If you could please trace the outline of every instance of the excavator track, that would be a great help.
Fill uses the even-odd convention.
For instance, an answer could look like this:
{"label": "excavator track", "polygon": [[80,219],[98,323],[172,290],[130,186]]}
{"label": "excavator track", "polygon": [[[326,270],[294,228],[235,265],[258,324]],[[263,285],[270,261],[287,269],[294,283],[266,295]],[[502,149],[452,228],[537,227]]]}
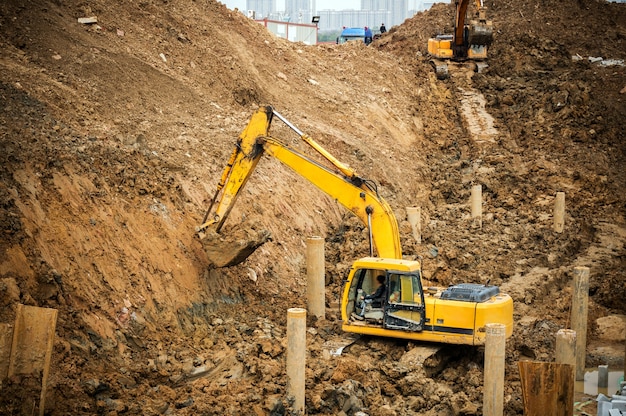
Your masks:
{"label": "excavator track", "polygon": [[430,59],[429,62],[433,68],[438,80],[444,80],[450,78],[452,73],[460,70],[465,71],[470,70],[478,74],[488,68],[488,63],[481,61],[454,61],[450,60],[450,61],[438,59]]}
{"label": "excavator track", "polygon": [[475,143],[492,143],[502,134],[497,128],[493,116],[489,113],[486,105],[487,101],[480,91],[472,87],[471,78],[473,74],[477,70],[465,68],[465,73],[460,68],[452,73],[450,81],[453,85],[459,98],[460,110],[464,125],[469,135]]}
{"label": "excavator track", "polygon": [[432,59],[429,61],[435,72],[437,79],[442,80],[449,78],[448,64],[444,61],[436,59]]}

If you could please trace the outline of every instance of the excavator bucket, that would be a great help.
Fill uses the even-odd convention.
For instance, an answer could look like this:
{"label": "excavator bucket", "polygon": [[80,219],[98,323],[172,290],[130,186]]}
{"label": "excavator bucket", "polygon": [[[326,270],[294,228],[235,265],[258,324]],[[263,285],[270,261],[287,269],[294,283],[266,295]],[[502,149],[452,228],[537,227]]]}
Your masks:
{"label": "excavator bucket", "polygon": [[246,229],[242,227],[236,227],[228,230],[225,230],[220,234],[210,230],[203,234],[201,240],[205,251],[212,266],[218,268],[234,266],[244,261],[258,248],[266,242],[271,240],[271,233],[266,230],[262,230]]}
{"label": "excavator bucket", "polygon": [[485,22],[479,21],[471,21],[469,28],[469,33],[468,40],[470,45],[491,45],[493,38],[493,27],[490,21]]}

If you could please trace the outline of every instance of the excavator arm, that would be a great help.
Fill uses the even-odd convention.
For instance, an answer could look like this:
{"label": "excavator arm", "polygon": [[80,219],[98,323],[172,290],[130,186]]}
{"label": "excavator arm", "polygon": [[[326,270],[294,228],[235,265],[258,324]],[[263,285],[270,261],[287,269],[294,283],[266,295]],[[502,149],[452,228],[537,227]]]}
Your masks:
{"label": "excavator arm", "polygon": [[[477,19],[471,20],[469,24],[466,24],[467,10],[471,0],[457,0],[453,40],[454,56],[460,58],[472,57],[472,51],[478,47],[485,47],[491,44],[493,37],[492,23],[486,19],[486,9],[481,0],[475,0],[476,11],[478,15]],[[484,58],[481,54],[478,58]]]}
{"label": "excavator arm", "polygon": [[[465,29],[466,25],[465,22],[467,14],[467,10],[471,0],[459,0],[456,4],[455,24],[454,31],[454,44],[459,47],[463,46],[466,41],[465,36],[466,38]],[[479,14],[479,19],[484,20],[485,9],[483,5],[481,0],[475,0],[476,9]]]}
{"label": "excavator arm", "polygon": [[[397,221],[390,206],[378,193],[374,183],[358,176],[353,170],[336,159],[310,137],[302,133],[271,107],[267,106],[257,110],[240,136],[222,175],[216,191],[202,223],[197,229],[202,239],[208,234],[219,233],[243,188],[263,155],[272,156],[354,213],[368,227],[370,234],[370,254],[374,256],[374,247],[378,256],[387,258],[402,259],[402,254]],[[289,147],[280,141],[270,136],[269,129],[274,116],[278,118],[295,131],[299,137],[330,163],[328,167]],[[237,262],[243,261],[242,256],[237,256]]]}
{"label": "excavator arm", "polygon": [[[454,45],[459,46],[463,46],[465,35],[464,37],[465,22],[467,11],[470,1],[468,0],[461,0],[456,2],[456,9],[454,31]],[[479,7],[481,2],[477,1]]]}

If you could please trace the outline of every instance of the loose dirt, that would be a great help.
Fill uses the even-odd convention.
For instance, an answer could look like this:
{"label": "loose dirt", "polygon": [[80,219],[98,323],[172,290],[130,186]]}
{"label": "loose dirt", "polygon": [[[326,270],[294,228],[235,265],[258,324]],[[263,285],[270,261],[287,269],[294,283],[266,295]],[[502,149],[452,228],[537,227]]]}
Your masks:
{"label": "loose dirt", "polygon": [[[374,180],[400,221],[404,254],[423,258],[427,285],[490,281],[514,296],[516,324],[506,352],[505,415],[524,414],[517,362],[522,359],[553,361],[556,331],[569,326],[573,267],[591,267],[587,364],[624,368],[625,171],[626,67],[618,63],[626,58],[626,4],[527,0],[515,3],[485,2],[496,31],[487,70],[437,81],[426,56],[427,38],[452,30],[453,6],[438,4],[393,28],[368,47],[358,44],[306,46],[279,39],[253,21],[215,1],[64,2],[7,0],[0,4],[0,202],[0,323],[12,323],[18,303],[55,308],[59,310],[45,414],[282,415],[292,411],[285,391],[286,309],[306,306],[305,239],[315,235],[325,237],[327,320],[308,319],[306,413],[324,415],[477,415],[482,413],[483,348],[442,346],[429,354],[430,345],[372,337],[352,339],[341,333],[338,303],[342,282],[353,259],[368,254],[367,230],[354,216],[273,159],[262,160],[223,227],[270,231],[271,238],[240,265],[212,268],[196,233],[237,137],[258,105],[270,105],[362,176]],[[2,380],[1,414],[31,414],[39,403],[36,375]],[[483,186],[483,228],[474,227],[468,203],[472,184]],[[566,192],[565,231],[554,233],[552,213],[556,192]],[[422,244],[415,243],[404,210],[410,206],[422,207]],[[297,147],[298,137],[276,122],[271,134]],[[97,24],[80,24],[77,18],[97,16]],[[340,355],[331,353],[347,342]]]}

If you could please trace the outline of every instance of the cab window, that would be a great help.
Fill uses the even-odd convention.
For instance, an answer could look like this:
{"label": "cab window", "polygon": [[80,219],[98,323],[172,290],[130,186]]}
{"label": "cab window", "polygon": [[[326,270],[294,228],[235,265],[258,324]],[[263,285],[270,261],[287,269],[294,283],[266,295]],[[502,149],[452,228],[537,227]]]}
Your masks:
{"label": "cab window", "polygon": [[422,303],[422,298],[420,288],[419,276],[415,275],[404,275],[391,273],[389,276],[389,281],[388,300],[390,304],[397,304],[418,305]]}

